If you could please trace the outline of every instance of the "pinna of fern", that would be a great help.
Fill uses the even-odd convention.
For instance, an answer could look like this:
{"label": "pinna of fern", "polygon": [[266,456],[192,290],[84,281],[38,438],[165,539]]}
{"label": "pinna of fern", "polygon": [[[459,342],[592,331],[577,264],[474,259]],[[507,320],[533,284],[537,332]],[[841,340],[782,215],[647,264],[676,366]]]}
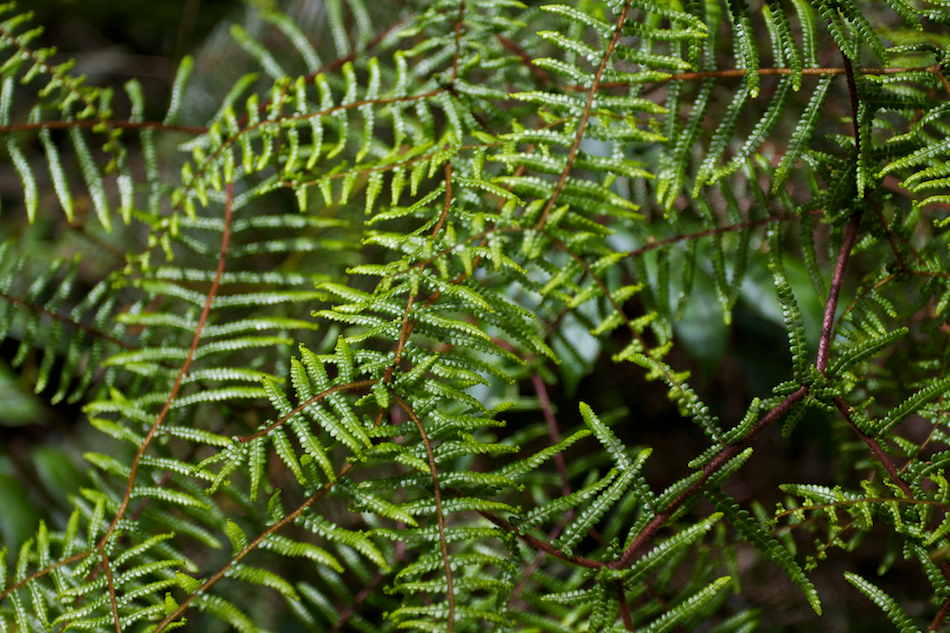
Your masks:
{"label": "pinna of fern", "polygon": [[[858,474],[871,457],[886,485],[864,480],[863,494],[798,486],[777,516],[817,529],[828,518],[828,546],[842,545],[836,508],[851,507],[859,536],[883,520],[926,571],[936,601],[947,593],[929,553],[944,547],[942,457],[927,446],[941,439],[942,360],[918,338],[937,329],[947,295],[940,238],[922,240],[942,196],[917,193],[943,186],[946,78],[926,29],[942,9],[891,3],[908,30],[886,25],[906,43],[888,47],[859,7],[851,3],[768,2],[754,12],[745,2],[664,4],[637,0],[602,5],[525,7],[516,2],[444,2],[425,7],[376,38],[363,2],[327,2],[328,50],[318,50],[290,19],[268,12],[262,22],[297,50],[297,60],[276,59],[256,28],[234,27],[230,34],[260,72],[238,76],[200,127],[178,124],[197,62],[182,63],[164,122],[145,122],[138,84],[126,83],[127,119],[114,114],[110,90],[89,87],[30,44],[40,35],[20,16],[0,24],[7,51],[0,114],[8,155],[20,178],[27,218],[49,213],[33,163],[46,163],[58,204],[71,221],[79,195],[89,200],[104,234],[87,219],[82,229],[118,247],[107,275],[78,298],[79,263],[19,261],[12,241],[1,251],[4,333],[18,340],[17,365],[42,346],[37,391],[53,378],[60,398],[83,399],[89,421],[123,448],[86,454],[94,468],[65,523],[22,544],[0,594],[4,629],[162,630],[217,618],[240,631],[262,630],[275,598],[251,600],[264,585],[312,630],[666,630],[712,622],[724,630],[748,628],[759,616],[727,604],[728,592],[741,590],[736,541],[745,541],[788,576],[818,614],[819,596],[796,557],[796,542],[759,510],[752,515],[721,490],[723,481],[746,466],[761,432],[782,418],[788,434],[809,410],[833,418],[834,432],[862,441],[865,451],[845,453],[842,466]],[[775,299],[759,309],[787,332],[791,379],[754,399],[740,420],[718,415],[701,398],[676,353],[699,306],[716,306],[726,328],[759,288],[775,286]],[[709,447],[664,489],[654,489],[643,471],[652,451],[628,446],[630,417],[575,402],[577,426],[554,408],[542,377],[576,387],[606,353],[664,383],[682,415],[699,426]],[[892,596],[851,574],[847,579],[903,629],[913,625]],[[842,295],[854,252],[884,261]],[[934,425],[928,442],[914,442],[897,432],[911,414]],[[889,363],[912,368],[904,393],[886,382]],[[157,136],[180,140],[180,160],[162,164]],[[851,125],[822,121],[838,101]],[[786,225],[797,225],[803,256],[799,265]],[[515,410],[528,411],[533,423],[509,429]],[[771,162],[763,148],[777,139],[787,148]],[[287,573],[286,558],[307,558],[313,565]],[[927,324],[912,332],[902,324],[923,313]],[[862,67],[865,49],[884,67]],[[830,50],[842,66],[817,65]],[[906,189],[884,194],[895,174]],[[57,378],[52,371],[58,353],[67,357]],[[10,123],[24,107],[26,123]]]}

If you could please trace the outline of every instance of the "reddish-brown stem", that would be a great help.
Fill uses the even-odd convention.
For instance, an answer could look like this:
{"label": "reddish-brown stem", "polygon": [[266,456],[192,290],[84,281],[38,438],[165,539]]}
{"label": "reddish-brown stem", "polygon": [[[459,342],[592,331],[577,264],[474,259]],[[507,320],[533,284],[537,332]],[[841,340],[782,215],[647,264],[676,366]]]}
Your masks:
{"label": "reddish-brown stem", "polygon": [[96,547],[102,552],[111,535],[127,510],[135,484],[139,465],[144,454],[168,414],[191,364],[201,339],[203,330],[210,314],[212,303],[218,291],[226,262],[226,257],[229,246],[232,217],[233,184],[229,182],[226,186],[226,195],[222,241],[216,273],[208,293],[188,352],[162,408],[135,454],[130,470],[126,491],[111,523]]}
{"label": "reddish-brown stem", "polygon": [[410,317],[415,300],[415,296],[411,295],[409,296],[400,329],[400,335],[395,352],[393,363],[386,369],[383,379],[383,384],[390,384],[393,379],[395,371],[401,362],[404,349],[415,323]]}
{"label": "reddish-brown stem", "polygon": [[[558,424],[553,411],[553,407],[547,392],[543,379],[539,374],[535,373],[532,377],[532,383],[539,400],[542,412],[548,427],[551,446],[556,445],[560,442],[559,429]],[[562,452],[557,452],[554,457],[555,465],[561,479],[562,496],[566,496],[572,493],[567,473],[565,461]]]}
{"label": "reddish-brown stem", "polygon": [[34,131],[46,129],[58,129],[89,128],[103,125],[113,128],[138,130],[145,129],[155,129],[160,131],[179,132],[195,135],[200,135],[207,132],[208,128],[201,126],[187,126],[171,125],[158,121],[139,122],[126,120],[90,120],[48,120],[31,123],[21,123],[0,126],[0,134],[22,131]]}
{"label": "reddish-brown stem", "polygon": [[[546,84],[550,84],[554,83],[546,71],[536,65],[530,55],[529,55],[514,42],[498,33],[496,37],[501,44],[508,50],[520,58],[523,64],[541,81]],[[581,88],[585,90],[588,88]]]}
{"label": "reddish-brown stem", "polygon": [[110,602],[116,633],[122,633],[121,626],[121,622],[118,610],[117,599],[113,576],[107,555],[103,548],[99,548],[101,563],[105,571],[107,582],[107,589],[109,596]]}
{"label": "reddish-brown stem", "polygon": [[842,242],[832,279],[829,295],[823,318],[816,363],[817,370],[823,374],[826,370],[829,358],[837,306],[843,283],[845,270],[850,257],[851,251],[856,241],[858,227],[860,220],[860,214],[855,214],[849,221],[845,228]]}
{"label": "reddish-brown stem", "polygon": [[0,593],[0,603],[13,592],[24,587],[35,580],[44,576],[56,569],[79,561],[84,559],[93,553],[96,549],[89,549],[54,563],[42,569],[38,570]]}
{"label": "reddish-brown stem", "polygon": [[[328,493],[333,486],[333,482],[326,482],[315,494],[310,497],[299,507],[263,532],[232,558],[217,572],[207,580],[196,590],[188,595],[171,614],[167,616],[153,629],[153,633],[160,633],[177,620],[185,611],[190,603],[199,595],[203,593],[220,580],[234,564],[238,563],[248,554],[255,549],[269,536],[298,518],[308,507]],[[345,476],[352,468],[352,463],[346,463],[335,476],[337,480]]]}
{"label": "reddish-brown stem", "polygon": [[[393,30],[399,27],[411,17],[412,13],[408,13],[380,32],[365,44],[366,46],[358,50],[355,49],[348,54],[325,64],[315,71],[306,76],[305,83],[312,84],[314,80],[319,74],[334,71],[342,67],[345,63],[353,61],[360,55],[366,55],[374,48]],[[259,104],[258,109],[259,113],[265,112],[272,102],[272,99],[266,99]],[[245,114],[238,122],[240,127],[246,125],[248,118]]]}
{"label": "reddish-brown stem", "polygon": [[[851,414],[851,410],[846,404],[841,397],[836,397],[834,402],[839,411],[849,424],[854,432],[868,447],[875,458],[883,467],[894,484],[898,486],[908,499],[915,500],[912,488],[900,477],[900,473],[896,466],[880,445],[877,440],[864,433],[855,423]],[[928,631],[935,630],[943,621],[946,617],[948,608],[946,600]],[[950,562],[945,559],[940,562],[941,571],[946,579],[950,581]]]}
{"label": "reddish-brown stem", "polygon": [[29,310],[79,330],[94,337],[99,338],[119,346],[125,349],[133,349],[133,346],[100,331],[94,328],[84,324],[50,311],[42,307],[34,305],[16,297],[0,292],[0,298],[13,304],[21,306]]}
{"label": "reddish-brown stem", "polygon": [[628,602],[627,601],[624,585],[622,579],[617,579],[615,582],[618,594],[618,602],[620,614],[626,631],[633,631],[635,630]]}
{"label": "reddish-brown stem", "polygon": [[325,398],[330,394],[342,391],[358,390],[370,387],[376,384],[378,380],[363,380],[332,387],[312,396],[283,416],[263,429],[249,436],[237,438],[239,443],[246,443],[264,436],[268,434],[276,428],[284,424],[296,415],[300,413],[309,406]]}
{"label": "reddish-brown stem", "polygon": [[833,402],[839,411],[849,424],[854,432],[868,447],[874,456],[882,465],[891,479],[908,497],[913,498],[913,493],[909,485],[902,479],[896,466],[877,441],[863,432],[856,424],[853,419],[850,408],[841,397],[836,397]]}
{"label": "reddish-brown stem", "polygon": [[[856,212],[846,225],[841,246],[833,274],[830,291],[823,318],[816,363],[816,369],[823,374],[826,370],[830,354],[836,309],[842,286],[846,267],[857,236],[857,232],[861,217],[861,212]],[[859,110],[859,100],[854,73],[850,60],[842,50],[843,68],[847,80],[850,104],[852,109],[853,131],[855,146],[860,153]]]}
{"label": "reddish-brown stem", "polygon": [[718,472],[727,462],[740,453],[743,448],[764,429],[771,425],[807,394],[808,388],[803,386],[790,395],[761,419],[757,423],[740,442],[726,447],[702,469],[702,476],[686,489],[661,512],[657,513],[654,518],[634,539],[618,559],[608,564],[608,568],[617,569],[628,567],[638,550],[648,543],[660,529],[681,506],[702,490],[710,478]]}
{"label": "reddish-brown stem", "polygon": [[603,75],[609,60],[623,32],[623,28],[631,1],[627,0],[624,4],[617,21],[617,26],[612,37],[605,50],[589,91],[587,101],[578,122],[576,135],[568,154],[564,168],[556,185],[541,214],[535,228],[539,230],[543,227],[549,215],[553,209],[565,185],[572,168],[582,140]]}
{"label": "reddish-brown stem", "polygon": [[[545,551],[537,551],[535,558],[526,568],[519,583],[515,586],[508,603],[509,608],[520,595],[524,588],[543,560],[545,555]],[[574,510],[572,509],[566,512],[552,531],[547,534],[547,542],[553,542],[560,534],[574,516]]]}
{"label": "reddish-brown stem", "polygon": [[448,549],[447,539],[445,535],[445,519],[442,507],[442,501],[437,468],[431,443],[423,424],[414,411],[397,393],[391,392],[396,402],[416,425],[426,450],[433,486],[436,516],[440,540],[441,551],[446,575],[448,611],[447,624],[447,633],[452,633],[454,627],[455,613],[455,598],[452,573]]}
{"label": "reddish-brown stem", "polygon": [[940,609],[927,629],[928,632],[936,631],[943,623],[950,612],[950,598],[946,598],[943,602]]}
{"label": "reddish-brown stem", "polygon": [[[782,222],[795,219],[801,217],[799,213],[794,212],[778,216],[772,216],[705,230],[693,233],[677,235],[663,240],[651,241],[643,246],[628,252],[629,256],[640,256],[646,252],[660,248],[682,241],[697,239],[704,237],[750,228],[767,224]],[[824,210],[813,210],[806,213],[810,215],[821,215]]]}
{"label": "reddish-brown stem", "polygon": [[[521,540],[536,550],[542,551],[562,561],[589,569],[598,569],[604,567],[605,563],[601,561],[597,561],[574,555],[568,555],[548,543],[528,534],[521,534],[517,528],[502,518],[488,511],[478,510],[479,514],[505,531],[515,535]],[[457,489],[449,487],[447,491],[458,497],[467,496]]]}

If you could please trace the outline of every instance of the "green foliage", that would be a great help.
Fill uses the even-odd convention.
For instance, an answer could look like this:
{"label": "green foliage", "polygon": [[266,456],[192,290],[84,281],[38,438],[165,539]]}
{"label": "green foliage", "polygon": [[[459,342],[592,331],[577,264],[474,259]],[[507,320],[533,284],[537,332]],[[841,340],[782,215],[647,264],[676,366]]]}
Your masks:
{"label": "green foliage", "polygon": [[[950,266],[944,230],[950,208],[947,6],[940,2],[617,0],[531,7],[514,0],[448,0],[391,7],[327,0],[318,30],[266,3],[252,3],[221,60],[212,52],[180,60],[166,108],[137,82],[95,86],[43,42],[43,30],[11,3],[0,6],[0,129],[9,169],[0,224],[12,234],[0,244],[0,342],[18,381],[53,406],[79,405],[96,439],[83,439],[88,474],[78,475],[55,446],[32,450],[30,489],[53,501],[49,511],[20,490],[13,458],[0,456],[0,631],[330,630],[387,631],[748,631],[764,620],[739,557],[787,578],[818,616],[829,603],[810,578],[834,549],[848,556],[864,541],[877,542],[882,574],[900,552],[928,578],[897,596],[849,571],[844,577],[900,631],[939,630],[950,604],[947,345]],[[824,420],[838,481],[785,483],[774,517],[763,509],[774,490],[755,488],[747,510],[721,488],[748,469],[770,426],[782,420],[784,442],[796,441],[812,418]],[[643,445],[646,413],[625,409],[616,394],[590,393],[590,381],[608,386],[633,377],[660,389],[703,445],[669,465],[665,488],[653,482],[656,447]],[[762,387],[732,385],[739,407],[712,401],[709,382],[748,315],[781,330],[782,367],[755,377]],[[920,608],[908,615],[898,602],[909,595]]]}

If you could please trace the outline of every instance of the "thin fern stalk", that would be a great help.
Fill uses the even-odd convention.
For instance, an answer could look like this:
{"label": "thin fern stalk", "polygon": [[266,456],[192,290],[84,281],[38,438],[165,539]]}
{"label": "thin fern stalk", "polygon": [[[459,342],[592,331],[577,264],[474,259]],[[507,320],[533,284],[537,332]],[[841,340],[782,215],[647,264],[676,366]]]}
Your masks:
{"label": "thin fern stalk", "polygon": [[56,66],[51,66],[41,59],[33,49],[23,44],[20,37],[8,31],[0,25],[0,36],[14,43],[20,51],[20,55],[31,60],[36,67],[42,68],[43,72],[58,80],[60,84],[67,87],[74,97],[83,103],[87,110],[91,110],[94,114],[94,122],[102,126],[107,139],[105,146],[111,155],[112,160],[117,161],[121,154],[117,141],[111,134],[111,127],[108,123],[108,119],[103,119],[100,110],[84,91],[78,89],[82,83],[83,79],[75,79],[63,74]]}
{"label": "thin fern stalk", "polygon": [[268,435],[274,430],[279,428],[312,405],[323,400],[332,394],[341,392],[365,390],[378,383],[378,380],[363,380],[339,385],[335,385],[301,402],[297,406],[268,425],[251,435],[245,436],[238,436],[236,442],[241,443],[247,443]]}
{"label": "thin fern stalk", "polygon": [[618,559],[607,564],[609,569],[624,569],[630,565],[636,553],[651,541],[655,535],[681,506],[703,491],[706,483],[722,466],[742,452],[746,444],[766,428],[770,426],[789,410],[792,406],[807,395],[809,387],[801,386],[759,420],[753,428],[741,442],[726,447],[712,460],[702,468],[702,476],[694,482],[650,521],[647,525],[629,544]]}
{"label": "thin fern stalk", "polygon": [[[674,73],[651,82],[654,86],[675,81],[693,81],[707,79],[741,78],[748,74],[747,69],[716,70]],[[860,69],[861,74],[868,75],[896,75],[911,72],[925,72],[934,75],[947,85],[945,87],[950,95],[950,84],[945,77],[939,64],[926,67],[893,67],[883,68],[869,67]],[[815,76],[846,75],[848,71],[845,67],[823,67],[821,68],[801,68],[801,74]],[[760,76],[778,76],[793,75],[796,71],[790,68],[779,67],[775,68],[758,68],[755,73]],[[608,89],[629,86],[632,82],[620,81],[613,81],[599,83],[599,89]],[[559,88],[570,91],[587,91],[588,87],[577,85],[566,85]]]}
{"label": "thin fern stalk", "polygon": [[[373,50],[391,33],[406,23],[411,16],[406,14],[375,35],[366,45],[364,49],[359,51],[355,49],[346,55],[340,56],[333,60],[324,64],[319,68],[305,76],[306,83],[311,83],[319,75],[337,71],[348,62],[353,62],[361,55],[367,55]],[[269,108],[272,102],[271,97],[261,101],[258,108],[258,113],[263,113]],[[248,115],[244,114],[238,121],[238,125],[243,128],[247,124]]]}
{"label": "thin fern stalk", "polygon": [[950,614],[950,597],[946,597],[942,603],[940,609],[927,629],[928,632],[937,631],[942,625],[946,619],[948,614]]}
{"label": "thin fern stalk", "polygon": [[432,483],[436,517],[439,534],[441,552],[446,576],[448,609],[447,622],[447,632],[452,633],[455,622],[455,593],[453,587],[453,578],[447,540],[445,534],[445,515],[442,508],[442,498],[438,475],[438,471],[433,453],[432,444],[424,425],[415,412],[398,394],[392,392],[392,396],[401,409],[406,413],[417,427],[426,450]]}
{"label": "thin fern stalk", "polygon": [[83,323],[74,320],[61,314],[47,310],[41,306],[37,306],[23,300],[23,299],[0,292],[0,298],[8,302],[13,305],[20,306],[30,311],[59,322],[63,324],[77,329],[93,337],[101,339],[109,342],[125,349],[133,349],[132,345],[100,331],[95,328]]}
{"label": "thin fern stalk", "polygon": [[121,633],[115,589],[111,578],[106,547],[119,522],[124,516],[130,503],[139,465],[146,450],[166,417],[187,373],[198,347],[204,327],[210,314],[212,302],[217,293],[224,269],[230,238],[230,227],[232,219],[231,204],[233,197],[233,183],[227,183],[226,188],[225,217],[220,256],[215,276],[208,293],[186,358],[178,372],[172,388],[162,408],[145,437],[132,462],[125,492],[113,519],[96,546],[108,579],[110,601],[112,606],[116,629]]}
{"label": "thin fern stalk", "polygon": [[109,128],[135,130],[155,130],[165,132],[179,132],[199,136],[207,133],[209,128],[202,126],[186,126],[166,123],[159,121],[147,121],[139,122],[127,120],[107,119],[102,121],[98,120],[83,119],[81,120],[45,120],[34,123],[20,123],[0,126],[0,134],[20,132],[25,131],[29,132],[47,129],[69,129],[78,128],[82,129],[93,128],[105,125]]}
{"label": "thin fern stalk", "polygon": [[535,226],[535,230],[541,230],[544,226],[560,195],[563,190],[575,160],[590,117],[594,101],[598,91],[604,72],[616,46],[623,33],[623,27],[626,21],[626,16],[631,4],[631,0],[626,0],[617,19],[616,28],[604,52],[588,94],[586,103],[577,124],[577,130],[574,141],[569,150],[565,166],[556,185],[547,202]]}
{"label": "thin fern stalk", "polygon": [[[792,212],[783,215],[773,216],[737,223],[732,223],[728,225],[704,230],[686,234],[682,234],[660,240],[651,241],[635,249],[630,250],[626,253],[632,257],[640,256],[647,252],[685,241],[692,241],[705,237],[730,233],[750,228],[794,220],[800,217],[799,213]],[[812,210],[805,212],[809,215],[818,216],[823,214],[824,210]]]}
{"label": "thin fern stalk", "polygon": [[[229,569],[253,551],[257,549],[266,538],[297,519],[306,509],[329,493],[333,486],[333,482],[328,481],[318,490],[292,512],[270,526],[227,562],[223,567],[201,584],[197,590],[189,593],[185,599],[154,628],[153,633],[160,633],[166,629],[182,616],[190,603],[201,594],[205,592],[223,578]],[[336,474],[337,481],[342,478],[353,468],[352,462],[346,462]]]}
{"label": "thin fern stalk", "polygon": [[[850,313],[857,308],[861,301],[865,299],[876,290],[883,288],[897,279],[898,275],[894,272],[875,282],[875,284],[866,289],[862,289],[842,313],[842,317]],[[922,272],[920,275],[926,277],[931,275]],[[915,275],[913,271],[908,274]],[[941,274],[935,273],[936,277]]]}
{"label": "thin fern stalk", "polygon": [[[549,438],[552,445],[556,445],[561,441],[558,422],[555,416],[552,404],[542,377],[536,373],[531,376],[532,383],[539,400],[544,418],[547,425]],[[554,463],[561,481],[561,492],[563,496],[569,496],[572,491],[563,454],[559,452],[554,457]]]}
{"label": "thin fern stalk", "polygon": [[120,617],[118,610],[117,598],[114,579],[109,559],[106,553],[103,549],[99,549],[101,564],[105,572],[110,605],[112,612],[116,633],[122,633]]}
{"label": "thin fern stalk", "polygon": [[393,362],[387,367],[382,380],[385,385],[391,384],[395,375],[396,369],[402,361],[402,356],[407,342],[415,325],[415,321],[410,318],[411,312],[416,299],[414,295],[410,294],[407,300],[406,307],[402,319],[400,327],[400,335],[397,341]]}
{"label": "thin fern stalk", "polygon": [[[599,569],[607,566],[603,561],[593,560],[577,555],[568,555],[546,542],[528,534],[520,533],[518,529],[509,522],[493,513],[485,510],[477,510],[480,515],[498,527],[513,535],[531,547],[564,562],[588,569]],[[447,487],[447,491],[458,497],[465,496],[463,492],[452,487]]]}
{"label": "thin fern stalk", "polygon": [[[900,269],[906,269],[907,265],[899,249],[896,239],[880,206],[876,201],[871,200],[871,207],[874,211],[876,216],[884,229],[885,235],[891,248],[891,250]],[[911,250],[918,262],[923,260],[912,244],[908,244]]]}
{"label": "thin fern stalk", "polygon": [[618,596],[618,603],[622,621],[626,631],[634,631],[635,629],[634,623],[631,615],[629,606],[623,581],[619,579],[614,582]]}
{"label": "thin fern stalk", "polygon": [[848,423],[852,430],[868,447],[871,452],[884,468],[893,483],[901,489],[910,499],[914,498],[913,492],[909,485],[904,481],[893,462],[880,445],[874,438],[867,435],[855,423],[850,409],[843,399],[839,397],[834,399],[834,403],[843,417]]}
{"label": "thin fern stalk", "polygon": [[[431,91],[415,95],[385,99],[357,100],[349,103],[337,105],[318,112],[296,115],[286,115],[283,120],[303,121],[366,106],[388,105],[423,100],[442,93],[445,89],[436,89]],[[241,137],[257,131],[272,122],[265,120],[247,127],[242,127],[238,133],[228,138],[208,156],[208,160],[196,171],[192,183],[199,182],[202,177],[206,175],[206,170],[214,166],[221,153],[231,148],[240,142]],[[194,192],[193,184],[188,184],[183,190],[182,201]]]}
{"label": "thin fern stalk", "polygon": [[[874,457],[884,468],[891,480],[906,496],[910,501],[917,501],[912,488],[904,481],[893,462],[875,438],[869,436],[862,431],[855,422],[850,409],[842,399],[839,397],[834,399],[834,403],[855,434],[866,444]],[[950,578],[950,562],[944,558],[939,563],[942,573],[946,578]],[[934,630],[933,623],[940,624],[946,616],[942,606],[929,630]]]}
{"label": "thin fern stalk", "polygon": [[849,221],[845,228],[844,235],[832,278],[828,301],[826,304],[821,328],[816,363],[816,368],[823,374],[828,364],[834,328],[835,315],[844,280],[845,270],[857,237],[858,226],[860,222],[860,214],[855,214]]}
{"label": "thin fern stalk", "polygon": [[[510,610],[527,586],[532,576],[538,569],[548,554],[545,550],[538,549],[532,562],[527,565],[521,579],[512,592],[507,605]],[[564,515],[550,532],[546,536],[545,540],[540,542],[550,543],[557,539],[565,527],[569,524],[575,513],[572,508]]]}
{"label": "thin fern stalk", "polygon": [[[20,549],[9,587],[0,587],[0,628],[122,630],[180,627],[192,606],[243,631],[256,630],[254,608],[232,603],[228,592],[244,584],[268,587],[287,599],[286,611],[314,630],[365,628],[365,613],[384,614],[381,630],[664,630],[677,626],[752,628],[752,611],[734,614],[721,592],[740,580],[734,538],[750,543],[763,563],[781,567],[820,616],[821,603],[805,573],[791,529],[825,530],[807,570],[833,548],[887,521],[942,599],[950,564],[933,555],[949,534],[944,359],[923,337],[942,336],[941,319],[950,307],[940,213],[950,207],[946,54],[925,33],[902,32],[893,46],[852,3],[613,0],[603,6],[461,0],[422,8],[380,32],[362,0],[327,0],[329,38],[315,43],[288,16],[269,11],[231,34],[257,70],[234,82],[205,127],[177,123],[198,116],[186,93],[189,75],[205,71],[188,57],[178,72],[162,123],[144,121],[144,91],[134,80],[116,98],[69,73],[72,62],[51,67],[52,49],[30,49],[41,30],[13,15],[0,25],[0,133],[21,184],[27,218],[42,217],[51,199],[75,229],[88,199],[107,233],[87,236],[118,268],[82,299],[75,299],[100,259],[23,263],[13,239],[0,244],[0,341],[17,345],[11,364],[40,393],[60,379],[52,402],[86,400],[93,425],[129,449],[111,454],[88,453],[92,483],[75,496],[64,532],[42,526]],[[851,429],[886,473],[885,481],[859,476],[862,490],[789,484],[785,504],[770,516],[753,502],[752,515],[720,490],[721,482],[742,468],[761,432],[783,418],[783,436],[815,408]],[[680,414],[702,428],[709,446],[689,463],[689,475],[655,491],[641,470],[652,449],[626,446],[629,424],[611,429],[618,413],[577,402],[584,425],[562,440],[566,418],[555,412],[608,358],[659,381]],[[701,361],[706,379],[746,327],[746,306],[787,332],[793,376],[726,425],[702,402],[682,356]],[[917,630],[896,599],[855,574],[846,579],[903,630]],[[255,549],[280,561],[303,555],[321,566],[299,583],[246,559]],[[233,549],[197,580],[189,539],[217,548],[222,528]],[[942,8],[914,9],[905,0],[887,6],[913,29],[943,19]],[[868,48],[907,67],[853,70],[848,56]],[[817,45],[833,36],[845,60],[842,69],[816,67]],[[187,134],[186,159],[166,161],[158,134]],[[913,413],[934,425],[923,442],[906,436],[899,423]],[[699,519],[688,509],[706,493],[721,511]],[[859,471],[867,458],[841,447],[841,468]],[[760,76],[781,77],[778,90],[756,99]],[[37,195],[47,176],[32,172],[46,160],[56,197]],[[718,344],[695,350],[697,319]],[[836,320],[845,281],[857,285],[854,299]],[[754,32],[756,10],[770,27],[765,39]],[[845,75],[852,124],[841,118]],[[809,362],[808,333],[816,328],[818,355]],[[930,628],[937,629],[950,608],[943,600]],[[316,501],[333,497],[333,523]],[[280,491],[298,495],[285,516]],[[0,583],[6,586],[8,558],[0,553]],[[291,45],[300,55],[296,63],[277,54]],[[756,301],[774,285],[779,303]],[[826,232],[833,260],[822,270]],[[827,221],[813,236],[812,216]]]}
{"label": "thin fern stalk", "polygon": [[127,510],[135,483],[138,467],[145,452],[171,409],[172,404],[182,386],[182,382],[190,367],[196,351],[201,340],[201,336],[211,311],[211,305],[218,291],[226,262],[228,249],[230,242],[230,233],[232,218],[233,182],[226,183],[226,199],[224,207],[224,224],[219,258],[216,272],[202,309],[191,344],[185,359],[177,373],[175,380],[162,408],[145,437],[132,462],[125,493],[112,521],[97,545],[98,551],[103,552],[109,539]]}
{"label": "thin fern stalk", "polygon": [[[535,64],[532,58],[515,42],[500,34],[496,34],[496,39],[509,51],[516,55],[524,66],[528,68],[532,73],[542,84],[549,85],[556,84],[549,74],[542,68]],[[577,90],[586,91],[589,87],[578,87]]]}
{"label": "thin fern stalk", "polygon": [[47,567],[39,569],[26,577],[22,580],[11,585],[6,589],[0,592],[0,603],[16,591],[25,587],[30,583],[43,577],[58,569],[83,560],[93,554],[96,550],[94,548],[85,550],[51,564]]}

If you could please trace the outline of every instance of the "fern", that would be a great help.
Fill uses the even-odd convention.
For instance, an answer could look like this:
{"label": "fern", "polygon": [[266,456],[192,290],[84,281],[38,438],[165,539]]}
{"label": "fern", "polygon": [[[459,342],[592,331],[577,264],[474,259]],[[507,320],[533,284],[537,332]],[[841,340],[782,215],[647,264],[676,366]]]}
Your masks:
{"label": "fern", "polygon": [[[0,129],[8,165],[0,247],[0,349],[23,393],[91,422],[90,435],[51,433],[52,447],[0,462],[0,630],[283,629],[385,631],[741,631],[776,625],[746,578],[777,565],[819,616],[831,601],[812,584],[830,547],[850,552],[871,531],[887,531],[891,550],[879,552],[884,570],[898,551],[918,562],[931,586],[909,583],[893,596],[851,573],[834,581],[873,600],[899,631],[922,628],[898,603],[920,604],[935,631],[947,610],[947,505],[945,369],[947,146],[946,8],[942,3],[769,2],[627,0],[530,6],[510,0],[466,0],[399,7],[332,0],[317,17],[249,6],[247,20],[219,30],[202,53],[181,59],[165,105],[136,80],[93,86],[48,46],[30,13],[0,6]],[[779,472],[784,500],[771,518],[756,498],[750,515],[721,490],[733,479],[755,480],[763,432],[782,421],[769,452],[806,439],[818,419],[842,484],[818,486]],[[648,417],[695,426],[685,458],[646,432]],[[57,442],[82,446],[87,472],[78,474]],[[737,359],[752,362],[748,386],[735,382]],[[808,531],[818,548],[809,552],[794,531]],[[6,363],[0,366],[0,395],[8,390]],[[21,489],[53,506],[30,506]]]}

